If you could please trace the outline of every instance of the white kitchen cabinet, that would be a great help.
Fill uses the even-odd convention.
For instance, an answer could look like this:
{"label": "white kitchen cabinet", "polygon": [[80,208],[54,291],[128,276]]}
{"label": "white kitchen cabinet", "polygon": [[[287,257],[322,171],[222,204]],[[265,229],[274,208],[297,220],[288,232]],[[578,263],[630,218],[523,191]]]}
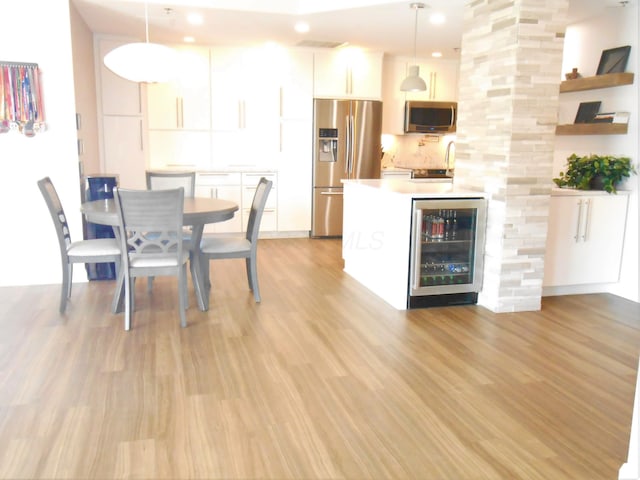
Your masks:
{"label": "white kitchen cabinet", "polygon": [[149,84],[147,88],[147,108],[149,129],[177,130],[209,130],[211,126],[209,49],[202,47],[171,47],[176,50],[178,62],[176,69],[177,76],[172,82]]}
{"label": "white kitchen cabinet", "polygon": [[368,52],[355,48],[342,48],[335,51],[319,51],[314,53],[314,96],[318,98],[352,98],[382,100],[382,64],[383,54],[379,52]]}
{"label": "white kitchen cabinet", "polygon": [[311,151],[313,123],[313,52],[306,50],[289,50],[282,60],[280,69],[281,77],[280,145],[277,165],[278,173],[277,209],[278,231],[308,234],[311,222],[311,195],[312,173]]}
{"label": "white kitchen cabinet", "polygon": [[312,182],[312,169],[311,152],[309,147],[312,143],[312,120],[310,119],[283,122],[281,126],[282,149],[278,165],[278,230],[286,232],[308,232],[311,228]]}
{"label": "white kitchen cabinet", "polygon": [[212,155],[213,165],[236,165],[241,166],[266,164],[272,161],[279,148],[280,94],[277,72],[270,63],[271,58],[269,50],[261,48],[211,48]]}
{"label": "white kitchen cabinet", "polygon": [[313,114],[313,52],[306,50],[285,50],[278,55],[277,70],[277,80],[279,85],[280,101],[279,115],[282,122],[304,120],[311,119]]}
{"label": "white kitchen cabinet", "polygon": [[146,137],[143,127],[144,115],[143,89],[139,83],[129,81],[117,75],[104,66],[103,58],[106,54],[117,47],[128,42],[119,40],[99,38],[96,43],[96,65],[99,107],[100,139],[100,167],[102,172],[118,175],[119,185],[128,188],[146,188],[145,178],[146,162]]}
{"label": "white kitchen cabinet", "polygon": [[204,233],[237,233],[243,231],[242,220],[242,174],[239,172],[202,172],[197,174],[195,194],[198,196],[222,199],[232,201],[238,204],[239,208],[232,219],[222,222],[214,223],[205,225]]}
{"label": "white kitchen cabinet", "polygon": [[141,84],[127,80],[117,75],[105,66],[103,60],[105,55],[114,49],[129,42],[106,39],[98,39],[98,53],[96,61],[97,65],[101,108],[102,115],[116,115],[139,116],[143,115],[143,110]]}
{"label": "white kitchen cabinet", "polygon": [[458,62],[449,60],[437,60],[429,61],[418,59],[418,64],[420,68],[420,75],[427,85],[427,90],[422,92],[402,92],[399,87],[407,75],[409,66],[415,64],[414,60],[401,57],[389,57],[384,60],[383,83],[383,99],[384,103],[383,116],[383,132],[390,134],[404,134],[404,109],[406,100],[439,101],[456,101],[458,88]]}
{"label": "white kitchen cabinet", "polygon": [[149,130],[149,164],[152,169],[180,168],[193,170],[210,168],[210,161],[211,136],[209,131],[165,130]]}
{"label": "white kitchen cabinet", "polygon": [[103,116],[103,172],[110,174],[117,174],[119,179],[118,183],[121,187],[133,189],[146,189],[146,180],[145,175],[146,165],[142,119],[134,116],[110,116]]}
{"label": "white kitchen cabinet", "polygon": [[260,232],[274,232],[278,230],[278,213],[277,209],[278,201],[278,189],[277,174],[266,172],[246,172],[242,174],[242,231],[246,231],[251,208],[257,185],[262,177],[273,182],[273,184],[266,202],[260,226]]}
{"label": "white kitchen cabinet", "polygon": [[[419,61],[420,75],[427,84],[427,90],[420,92],[406,92],[406,100],[441,101],[456,101],[458,96],[457,92],[458,86],[458,62],[447,60],[435,61]],[[414,63],[410,61],[405,63],[405,68],[401,78],[398,84],[407,76],[409,66]]]}
{"label": "white kitchen cabinet", "polygon": [[617,282],[619,277],[628,201],[628,195],[620,191],[617,195],[591,191],[583,192],[566,189],[556,189],[551,198],[545,260],[545,268],[543,286],[548,287]]}

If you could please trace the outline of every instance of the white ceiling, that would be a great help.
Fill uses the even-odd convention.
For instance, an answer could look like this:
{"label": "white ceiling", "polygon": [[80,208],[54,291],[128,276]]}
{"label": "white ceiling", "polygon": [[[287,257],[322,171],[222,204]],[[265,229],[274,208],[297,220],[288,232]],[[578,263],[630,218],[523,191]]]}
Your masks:
{"label": "white ceiling", "polygon": [[[396,55],[413,56],[415,11],[407,0],[165,0],[148,0],[149,38],[151,42],[181,44],[185,35],[194,36],[198,45],[248,45],[273,40],[286,46],[294,46],[303,41],[344,43]],[[441,51],[444,58],[457,58],[460,45],[464,5],[470,0],[425,0],[426,8],[418,10],[417,54],[421,57],[430,56],[433,51]],[[70,0],[93,32],[145,40],[145,0]],[[623,8],[621,0],[570,0],[569,24],[600,14],[607,8]],[[186,15],[192,12],[200,13],[205,20],[201,26],[188,25]],[[295,33],[293,26],[297,20],[303,20],[310,24],[310,31],[306,34]],[[429,20],[430,13],[443,13],[448,20],[442,25],[430,25]],[[639,0],[629,0],[630,5]]]}

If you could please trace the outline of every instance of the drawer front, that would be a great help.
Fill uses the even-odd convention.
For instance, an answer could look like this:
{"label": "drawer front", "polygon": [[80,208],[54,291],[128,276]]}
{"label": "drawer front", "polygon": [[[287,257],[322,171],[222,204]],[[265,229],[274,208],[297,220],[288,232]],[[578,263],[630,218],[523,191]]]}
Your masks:
{"label": "drawer front", "polygon": [[273,187],[276,187],[277,173],[252,172],[246,172],[242,174],[242,182],[243,186],[251,186],[256,187],[262,177],[273,182]]}
{"label": "drawer front", "polygon": [[[242,189],[242,202],[243,208],[250,208],[252,204],[256,189],[255,187],[248,186],[244,185]],[[277,205],[277,188],[272,187],[270,191],[265,205],[265,209],[271,208],[275,209]]]}
{"label": "drawer front", "polygon": [[196,180],[196,185],[201,186],[209,186],[232,185],[241,185],[242,174],[239,172],[212,172],[210,173],[198,173]]}
{"label": "drawer front", "polygon": [[[260,224],[260,228],[259,231],[266,232],[277,231],[277,211],[273,208],[265,208]],[[242,213],[242,225],[243,231],[246,231],[247,224],[249,219],[250,209],[245,209]]]}

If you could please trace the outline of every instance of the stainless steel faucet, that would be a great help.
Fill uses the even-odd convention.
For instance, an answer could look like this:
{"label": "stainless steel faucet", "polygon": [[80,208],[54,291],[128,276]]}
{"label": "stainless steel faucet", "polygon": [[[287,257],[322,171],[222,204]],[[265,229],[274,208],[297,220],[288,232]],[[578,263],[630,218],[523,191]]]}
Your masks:
{"label": "stainless steel faucet", "polygon": [[448,144],[446,148],[445,159],[445,165],[448,172],[450,169],[450,150],[453,145],[455,148],[455,143],[452,139]]}

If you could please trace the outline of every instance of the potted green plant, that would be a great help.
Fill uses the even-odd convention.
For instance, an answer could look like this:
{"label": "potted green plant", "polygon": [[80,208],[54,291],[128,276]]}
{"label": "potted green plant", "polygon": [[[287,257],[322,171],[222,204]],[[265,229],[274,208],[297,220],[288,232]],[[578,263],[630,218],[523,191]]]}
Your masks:
{"label": "potted green plant", "polygon": [[604,190],[610,193],[617,193],[616,186],[622,179],[636,173],[634,165],[632,165],[629,157],[620,157],[608,155],[601,155],[593,154],[586,156],[579,156],[574,153],[567,158],[567,166],[566,171],[560,171],[558,178],[553,178],[553,182],[559,187],[569,187],[584,190]]}

